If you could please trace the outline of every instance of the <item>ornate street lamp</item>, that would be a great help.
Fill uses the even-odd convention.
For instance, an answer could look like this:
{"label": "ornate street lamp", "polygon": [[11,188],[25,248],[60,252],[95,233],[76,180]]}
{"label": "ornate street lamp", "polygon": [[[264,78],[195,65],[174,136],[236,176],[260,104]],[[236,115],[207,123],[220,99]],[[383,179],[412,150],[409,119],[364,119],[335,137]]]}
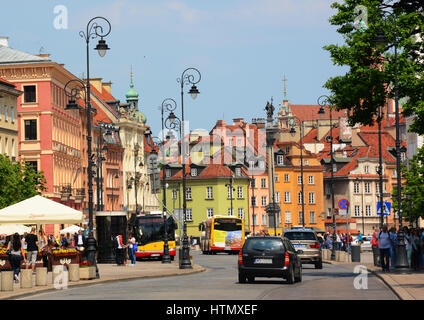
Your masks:
{"label": "ornate street lamp", "polygon": [[[99,275],[96,260],[96,240],[93,233],[93,175],[92,168],[93,164],[92,145],[92,110],[90,96],[91,91],[90,86],[89,50],[89,45],[90,39],[101,38],[95,49],[102,58],[108,49],[109,49],[104,39],[111,31],[111,24],[106,18],[98,16],[89,21],[86,27],[86,31],[80,31],[80,36],[86,40],[86,55],[87,77],[85,88],[85,103],[87,118],[88,168],[88,200],[89,222],[89,235],[87,241],[87,258],[96,268],[96,277],[99,278]],[[67,106],[67,110],[75,108],[77,96],[72,95],[72,89],[71,94],[72,98]],[[106,23],[104,27],[97,22]],[[66,89],[67,89],[65,85],[65,93],[69,96]],[[81,84],[81,80],[75,80]]]}
{"label": "ornate street lamp", "polygon": [[184,70],[180,78],[177,78],[177,82],[180,83],[181,89],[181,126],[180,135],[182,143],[182,170],[183,178],[182,176],[183,188],[183,211],[184,221],[183,230],[182,249],[181,251],[182,259],[180,255],[181,262],[179,267],[182,269],[191,269],[192,267],[190,259],[188,240],[187,234],[186,213],[186,179],[185,166],[187,153],[186,146],[184,115],[184,84],[192,85],[189,93],[194,100],[199,93],[196,84],[201,81],[201,76],[200,71],[195,68],[188,68]]}
{"label": "ornate street lamp", "polygon": [[397,18],[394,12],[390,12],[384,9],[390,6],[384,5],[382,6],[386,7],[381,9],[382,17],[384,28],[393,29],[393,42],[390,46],[384,29],[379,29],[374,41],[380,51],[383,52],[394,46],[394,61],[395,77],[394,81],[395,101],[395,116],[396,138],[396,161],[397,183],[397,201],[398,205],[399,227],[397,238],[396,259],[396,271],[403,272],[407,272],[409,269],[409,265],[407,257],[406,246],[404,236],[402,221],[402,190],[401,167],[400,126],[399,96],[398,75],[398,43]]}
{"label": "ornate street lamp", "polygon": [[[331,173],[330,188],[332,199],[332,206],[333,228],[332,247],[331,260],[336,261],[336,254],[335,250],[336,242],[336,220],[335,209],[334,186],[334,169],[333,146],[333,139],[332,110],[330,106],[329,110],[330,118],[330,161]],[[320,110],[319,108],[318,114],[325,114],[325,110],[324,106],[328,107],[330,98],[325,95],[323,95],[318,98],[318,105],[320,105]],[[348,220],[348,215],[347,218]]]}

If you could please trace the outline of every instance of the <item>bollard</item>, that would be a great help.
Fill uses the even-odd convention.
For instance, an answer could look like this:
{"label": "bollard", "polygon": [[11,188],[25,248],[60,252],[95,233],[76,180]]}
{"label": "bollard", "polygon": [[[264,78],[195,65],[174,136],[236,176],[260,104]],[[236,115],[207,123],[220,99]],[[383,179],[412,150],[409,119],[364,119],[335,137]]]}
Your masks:
{"label": "bollard", "polygon": [[22,269],[20,273],[20,287],[23,288],[32,288],[32,269]]}
{"label": "bollard", "polygon": [[68,282],[68,272],[63,265],[54,265],[52,268],[52,279],[53,285],[55,289],[62,289],[67,288]]}
{"label": "bollard", "polygon": [[80,268],[79,264],[69,264],[68,269],[69,267],[69,281],[79,281],[80,279]]}
{"label": "bollard", "polygon": [[340,262],[340,252],[342,251],[336,250],[336,261],[339,262]]}
{"label": "bollard", "polygon": [[13,271],[2,271],[1,274],[1,291],[13,291],[14,287],[14,275]]}
{"label": "bollard", "polygon": [[47,286],[47,268],[45,267],[37,267],[36,270],[36,286]]}

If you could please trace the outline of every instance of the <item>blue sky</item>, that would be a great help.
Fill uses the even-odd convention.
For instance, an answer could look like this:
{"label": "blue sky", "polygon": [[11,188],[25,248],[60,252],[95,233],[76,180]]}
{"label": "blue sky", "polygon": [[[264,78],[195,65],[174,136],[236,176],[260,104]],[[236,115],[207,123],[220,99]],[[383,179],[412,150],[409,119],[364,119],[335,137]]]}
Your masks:
{"label": "blue sky", "polygon": [[[343,43],[334,26],[329,25],[328,18],[335,13],[330,7],[332,0],[134,0],[48,0],[38,1],[22,0],[2,5],[1,36],[8,36],[10,47],[31,53],[50,53],[53,60],[62,64],[77,76],[82,76],[86,69],[85,44],[78,31],[85,30],[88,21],[94,16],[104,16],[112,23],[112,33],[105,39],[111,49],[104,58],[100,58],[94,50],[90,50],[90,77],[99,77],[112,82],[112,94],[123,102],[129,86],[131,64],[133,69],[135,89],[140,93],[140,108],[145,114],[155,134],[159,131],[161,118],[158,108],[165,98],[174,98],[180,105],[180,88],[176,80],[187,67],[194,67],[200,70],[203,78],[197,87],[201,93],[194,102],[187,94],[185,101],[185,118],[190,121],[190,129],[204,128],[210,130],[218,119],[225,119],[228,123],[238,116],[249,121],[253,118],[266,117],[264,107],[272,96],[276,106],[283,98],[283,76],[287,76],[287,91],[290,102],[294,104],[315,104],[318,96],[329,93],[321,87],[328,78],[345,72],[342,68],[333,66],[328,53],[322,49],[325,44]],[[58,5],[66,6],[68,13],[68,29],[55,29],[53,23],[56,16],[53,9]],[[91,49],[98,43],[96,39],[91,41]]]}

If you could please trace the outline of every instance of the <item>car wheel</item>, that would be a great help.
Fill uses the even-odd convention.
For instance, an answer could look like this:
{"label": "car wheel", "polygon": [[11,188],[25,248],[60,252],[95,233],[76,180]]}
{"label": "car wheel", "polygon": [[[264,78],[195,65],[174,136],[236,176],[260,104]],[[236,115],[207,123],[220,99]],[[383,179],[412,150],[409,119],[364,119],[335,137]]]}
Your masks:
{"label": "car wheel", "polygon": [[248,276],[247,278],[249,283],[253,283],[255,281],[255,277],[253,276]]}
{"label": "car wheel", "polygon": [[290,268],[290,269],[287,279],[286,279],[288,284],[294,284],[295,282],[295,277],[293,268]]}
{"label": "car wheel", "polygon": [[299,274],[296,278],[295,276],[295,281],[297,282],[301,282],[302,280],[302,265],[300,265],[299,270]]}
{"label": "car wheel", "polygon": [[319,261],[315,263],[315,269],[322,269],[323,268],[322,264],[322,260],[319,260]]}
{"label": "car wheel", "polygon": [[246,275],[243,273],[239,273],[238,275],[238,279],[239,283],[245,283],[246,281]]}

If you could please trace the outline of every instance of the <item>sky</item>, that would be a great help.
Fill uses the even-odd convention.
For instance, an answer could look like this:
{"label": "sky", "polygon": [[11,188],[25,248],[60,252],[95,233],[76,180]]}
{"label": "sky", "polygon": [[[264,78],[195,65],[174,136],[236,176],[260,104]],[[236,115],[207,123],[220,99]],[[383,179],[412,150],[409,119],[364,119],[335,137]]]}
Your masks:
{"label": "sky", "polygon": [[217,120],[222,119],[231,124],[233,118],[243,118],[249,122],[254,118],[266,118],[265,105],[272,97],[276,108],[283,99],[283,76],[287,78],[287,97],[292,104],[315,104],[320,95],[330,93],[322,87],[329,78],[345,73],[344,69],[333,65],[329,53],[321,47],[330,44],[342,44],[343,40],[328,20],[336,11],[330,7],[333,0],[109,0],[45,0],[41,1],[21,0],[2,4],[0,36],[9,36],[9,47],[33,54],[48,53],[53,61],[65,64],[66,68],[79,78],[86,75],[86,44],[79,32],[85,30],[88,22],[92,17],[103,16],[111,22],[112,31],[105,39],[110,48],[105,57],[100,58],[94,49],[99,39],[90,39],[90,77],[99,77],[112,82],[112,94],[118,99],[125,103],[125,93],[129,90],[131,66],[134,74],[134,85],[140,96],[139,108],[147,117],[147,123],[155,134],[160,131],[161,115],[159,108],[165,98],[174,98],[178,105],[176,115],[181,118],[181,107],[180,86],[177,80],[186,68],[193,67],[201,71],[201,81],[197,84],[200,94],[196,100],[192,100],[188,94],[184,98],[184,118],[190,122],[190,129],[202,129],[211,130]]}

